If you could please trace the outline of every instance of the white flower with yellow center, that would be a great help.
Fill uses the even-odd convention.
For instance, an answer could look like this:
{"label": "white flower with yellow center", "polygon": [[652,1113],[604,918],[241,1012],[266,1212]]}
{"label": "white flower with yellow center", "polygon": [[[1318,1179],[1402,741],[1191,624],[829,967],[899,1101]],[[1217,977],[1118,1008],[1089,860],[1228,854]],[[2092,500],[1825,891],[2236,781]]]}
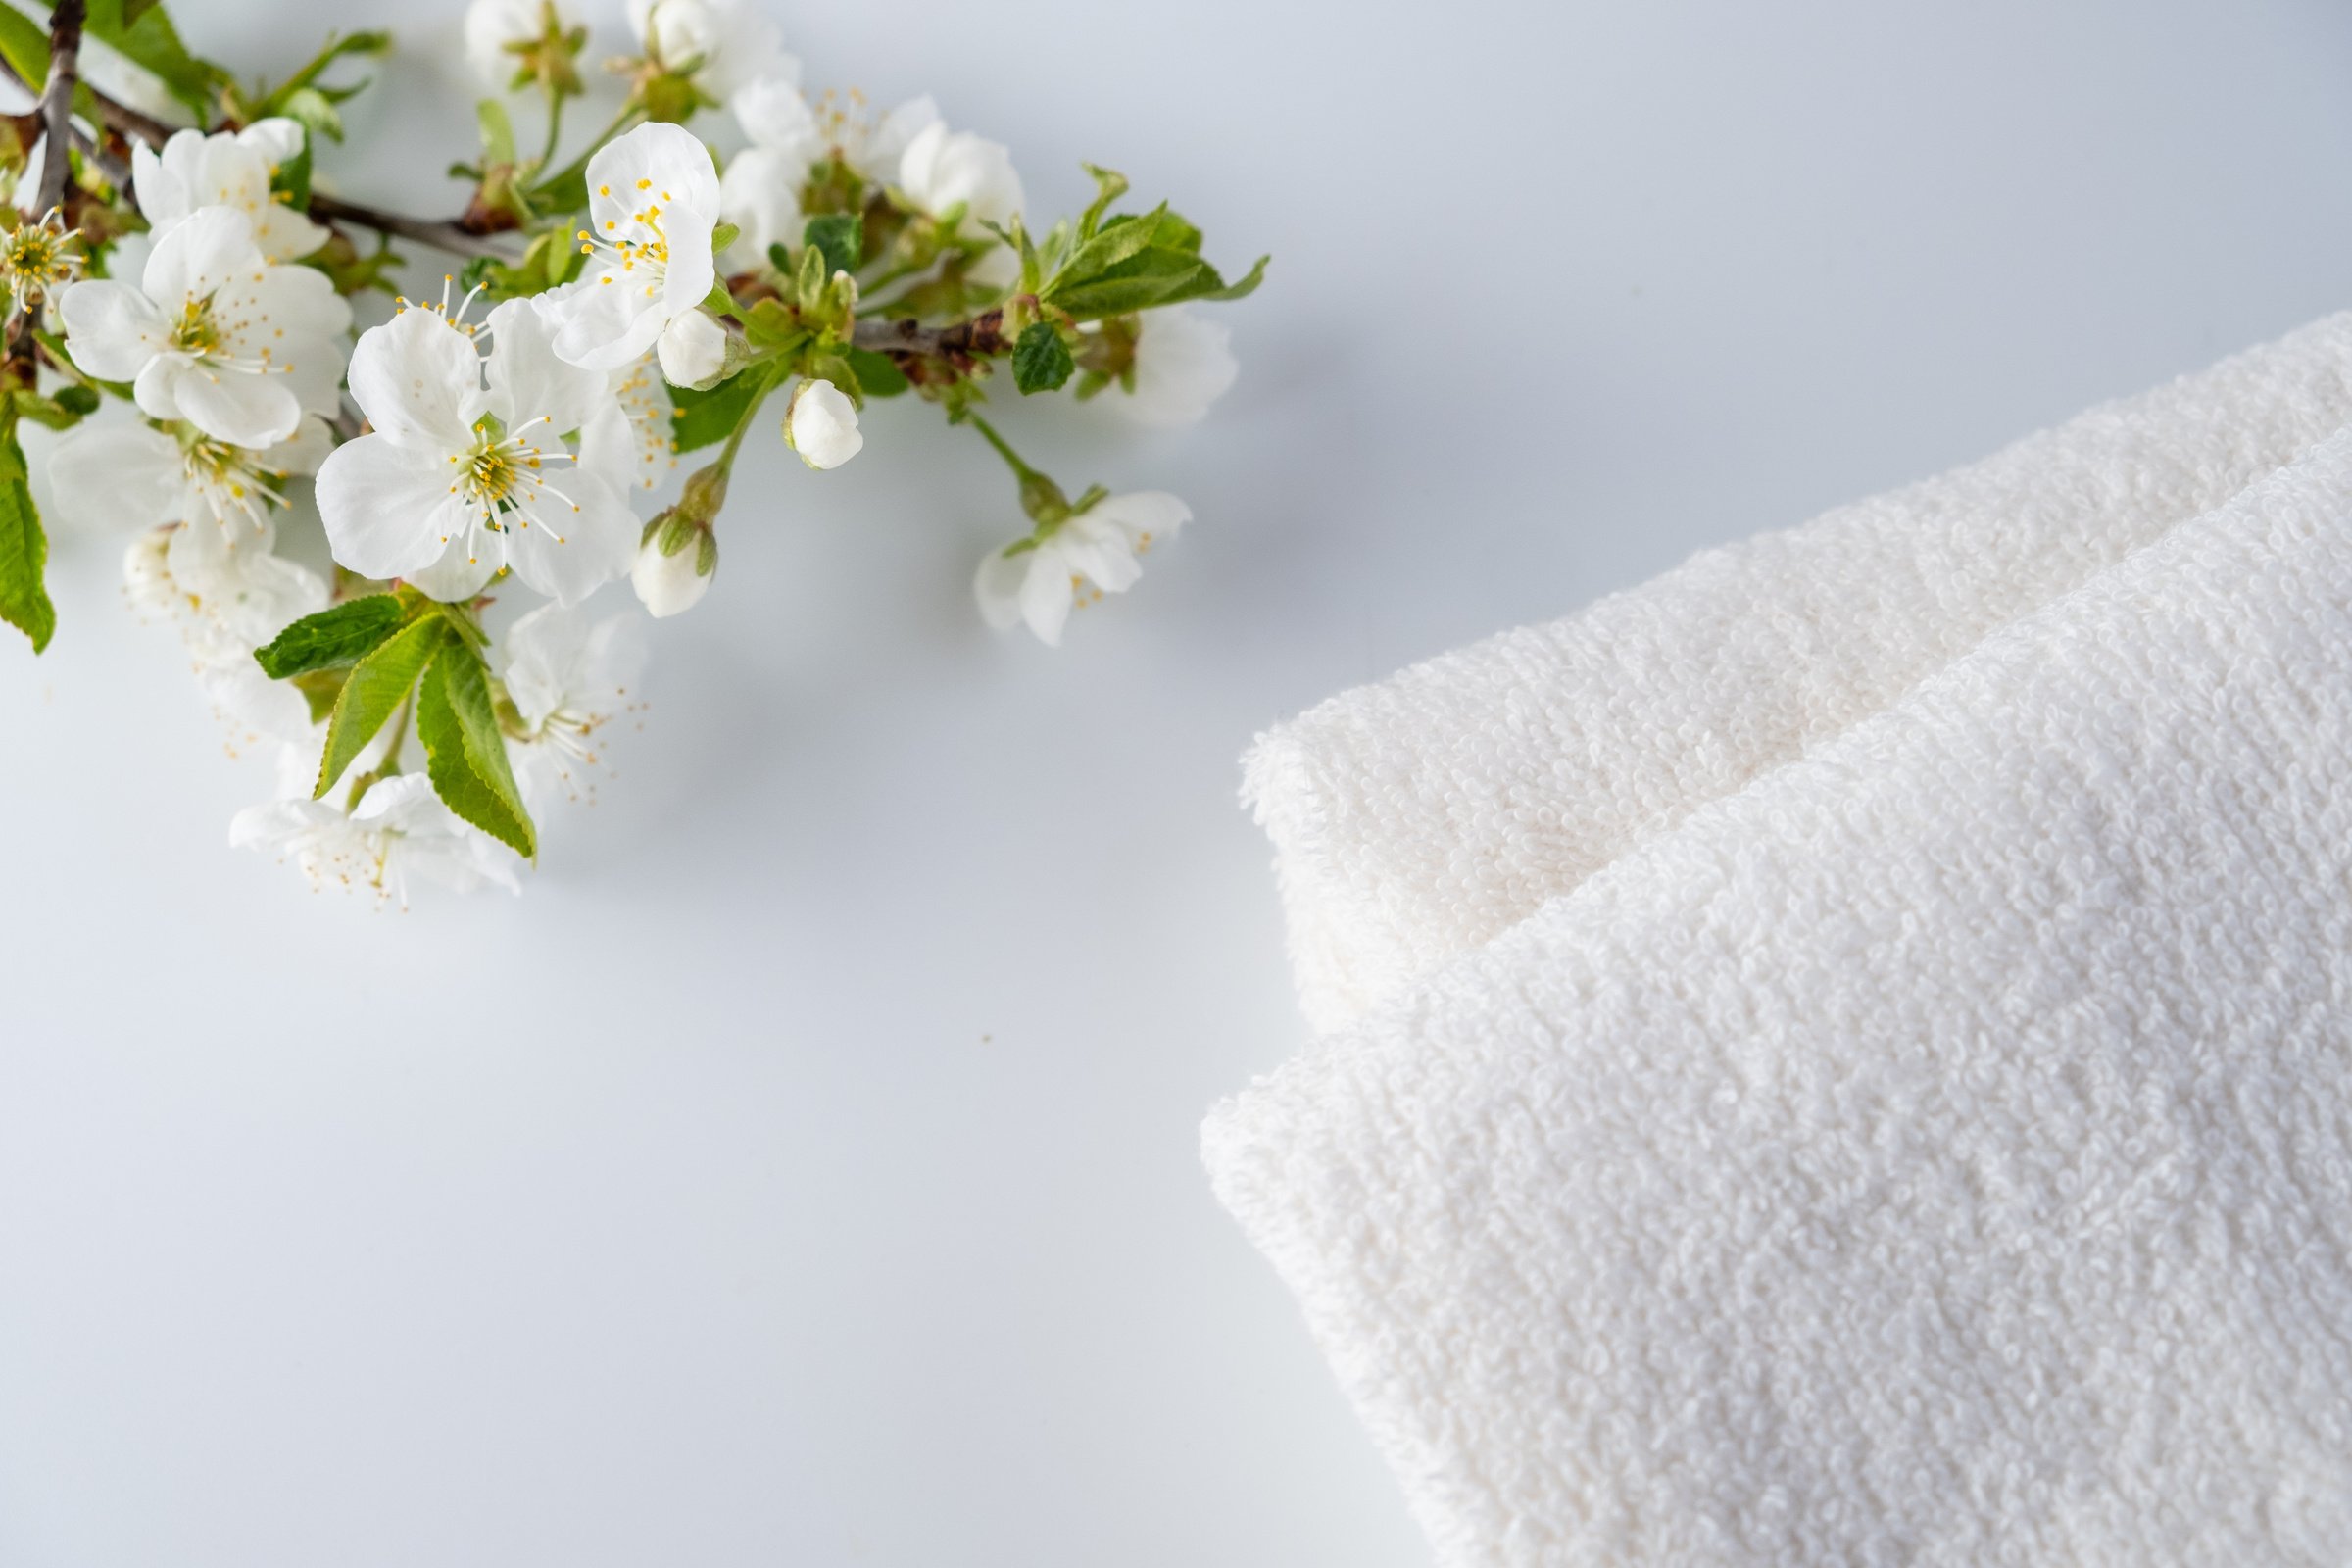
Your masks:
{"label": "white flower with yellow center", "polygon": [[200,208],[157,240],[137,286],[115,280],[81,280],[62,290],[56,306],[67,330],[67,350],[78,368],[100,379],[131,381],[139,409],[160,421],[185,419],[206,434],[239,447],[269,448],[295,436],[306,414],[331,418],[338,413],[342,358],[337,338],[350,324],[350,309],[322,272],[307,267],[274,266],[259,252],[248,217],[232,208]]}
{"label": "white flower with yellow center", "polygon": [[594,621],[583,608],[550,605],[521,617],[505,635],[503,681],[524,729],[509,746],[516,777],[534,808],[561,796],[576,800],[595,794],[591,770],[604,764],[602,732],[642,705],[637,689],[648,655],[645,616],[630,610]]}
{"label": "white flower with yellow center", "polygon": [[721,102],[753,81],[785,70],[797,75],[797,63],[785,66],[792,58],[782,52],[779,29],[755,5],[744,0],[627,0],[626,17],[646,55],[667,72],[688,77],[700,92]]}
{"label": "white flower with yellow center", "polygon": [[[1006,226],[1025,207],[1025,190],[1006,147],[969,132],[951,131],[944,122],[932,121],[913,136],[899,159],[898,184],[904,195],[923,212],[941,220],[959,213],[958,233],[969,238],[987,238],[986,223]],[[1019,277],[1019,257],[1007,246],[998,243],[982,254],[967,273],[975,282],[1006,287]]]}
{"label": "white flower with yellow center", "polygon": [[124,594],[143,617],[169,621],[180,632],[199,682],[221,718],[248,739],[266,735],[294,740],[312,729],[306,701],[292,686],[267,678],[251,654],[291,622],[327,607],[327,588],[316,574],[273,554],[274,524],[266,519],[258,529],[227,531],[205,520],[190,520],[142,531],[124,555]]}
{"label": "white flower with yellow center", "polygon": [[1025,620],[1032,632],[1049,646],[1057,646],[1072,609],[1099,602],[1105,593],[1123,593],[1141,577],[1140,557],[1191,520],[1190,509],[1178,498],[1160,491],[1107,496],[1050,529],[985,559],[974,581],[981,613],[990,625],[1001,630]]}
{"label": "white flower with yellow center", "polygon": [[731,270],[745,270],[764,262],[770,245],[800,246],[804,227],[802,199],[811,172],[821,163],[838,161],[863,179],[885,183],[895,181],[905,148],[939,115],[930,97],[917,97],[876,118],[859,91],[830,92],[810,101],[790,74],[758,80],[735,95],[728,104],[752,144],[728,161],[721,181],[721,217],[741,232],[728,257]]}
{"label": "white flower with yellow center", "polygon": [[332,800],[283,799],[241,810],[230,824],[229,845],[293,860],[316,886],[372,891],[379,901],[408,905],[408,882],[413,876],[466,893],[487,881],[518,893],[513,853],[461,820],[441,802],[425,774],[405,774],[375,782],[348,814]]}
{"label": "white flower with yellow center", "polygon": [[710,241],[719,212],[718,180],[708,151],[696,136],[674,124],[656,122],[638,127],[600,150],[587,167],[591,227],[578,230],[578,244],[588,259],[581,279],[540,298],[556,327],[555,353],[569,364],[607,371],[623,368],[652,349],[670,320],[698,307],[710,293],[716,276]]}
{"label": "white flower with yellow center", "polygon": [[85,422],[60,436],[49,458],[49,477],[60,513],[97,526],[170,518],[212,525],[234,540],[265,528],[271,508],[284,506],[283,484],[290,475],[315,473],[332,446],[332,435],[322,420],[306,416],[293,439],[262,451],[229,445],[183,426],[174,434],[146,423]]}
{"label": "white flower with yellow center", "polygon": [[47,298],[80,277],[86,260],[78,231],[65,227],[60,209],[53,207],[37,222],[15,216],[16,225],[0,243],[0,278],[4,278],[12,314],[23,314],[30,301]]}
{"label": "white flower with yellow center", "polygon": [[318,250],[329,237],[328,230],[290,205],[271,185],[282,165],[301,156],[306,132],[292,119],[269,118],[238,130],[207,134],[191,128],[173,132],[158,153],[142,143],[132,149],[133,183],[139,209],[158,234],[207,206],[225,206],[245,214],[253,225],[253,238],[264,256],[274,262],[290,262]]}
{"label": "white flower with yellow center", "polygon": [[592,468],[578,466],[564,437],[594,422],[611,400],[606,374],[565,364],[553,355],[547,321],[528,300],[512,300],[493,309],[484,324],[493,345],[486,358],[459,311],[410,305],[362,337],[352,359],[351,390],[374,429],[337,449],[320,466],[316,493],[332,553],[345,567],[372,579],[404,578],[434,599],[469,599],[503,566],[539,591],[568,605],[630,569],[640,527],[613,484]]}

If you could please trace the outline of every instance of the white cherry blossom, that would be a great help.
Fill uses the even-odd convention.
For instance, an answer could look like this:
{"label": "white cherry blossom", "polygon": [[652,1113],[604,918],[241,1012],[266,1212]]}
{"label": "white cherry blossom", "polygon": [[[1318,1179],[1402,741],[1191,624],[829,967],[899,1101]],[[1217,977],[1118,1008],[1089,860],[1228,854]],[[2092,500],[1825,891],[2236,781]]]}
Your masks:
{"label": "white cherry blossom", "polygon": [[137,286],[110,279],[83,280],[64,289],[57,300],[70,353],[80,369],[102,379],[131,381],[139,409],[158,420],[185,419],[206,434],[240,447],[267,448],[295,437],[305,414],[334,417],[343,362],[337,338],[350,324],[350,309],[323,273],[307,267],[273,265],[261,254],[246,215],[226,206],[198,209],[156,241]]}
{"label": "white cherry blossom", "polygon": [[316,574],[273,554],[274,527],[267,521],[258,529],[229,532],[204,521],[170,524],[142,531],[124,554],[124,594],[144,618],[167,621],[180,633],[201,686],[223,720],[250,737],[266,735],[288,739],[306,734],[311,726],[306,701],[293,687],[268,679],[251,655],[295,619],[326,608],[327,588]]}
{"label": "white cherry blossom", "polygon": [[592,423],[611,400],[607,376],[556,359],[545,319],[528,300],[498,305],[484,323],[493,345],[486,359],[459,312],[413,305],[363,336],[352,359],[351,389],[374,429],[338,448],[320,466],[316,493],[335,560],[364,577],[406,579],[430,596],[451,602],[472,597],[503,565],[539,592],[569,604],[629,569],[639,527],[615,487],[598,471],[574,464],[564,435]]}
{"label": "white cherry blossom", "polygon": [[306,132],[290,119],[269,117],[239,130],[207,134],[190,128],[176,131],[158,153],[141,142],[132,151],[133,184],[140,211],[159,234],[207,206],[226,206],[247,215],[260,252],[271,262],[289,262],[318,250],[328,239],[328,230],[286,203],[271,185],[280,166],[302,154]]}
{"label": "white cherry blossom", "polygon": [[718,553],[713,535],[707,529],[696,530],[674,553],[662,549],[662,529],[656,526],[646,530],[631,571],[631,586],[650,614],[657,618],[667,618],[695,607],[709,590],[714,575]]}
{"label": "white cherry blossom", "polygon": [[[951,131],[942,122],[932,121],[914,135],[900,158],[898,183],[903,193],[922,211],[942,220],[956,209],[963,214],[957,231],[968,237],[986,237],[985,223],[1005,226],[1025,208],[1025,191],[1006,147],[969,132]],[[999,243],[980,256],[967,274],[978,283],[1004,287],[1019,276],[1019,257],[1007,246]]]}
{"label": "white cherry blossom", "polygon": [[523,616],[505,634],[503,683],[524,724],[524,735],[510,742],[510,756],[517,778],[534,808],[560,796],[578,800],[595,792],[590,770],[603,764],[601,731],[641,705],[637,690],[648,655],[646,617],[631,610],[594,620],[584,608],[550,605]]}
{"label": "white cherry blossom", "polygon": [[798,67],[782,50],[779,30],[750,0],[627,0],[626,17],[646,55],[668,71],[688,76],[700,91],[721,102],[753,81],[781,73],[797,76]]}
{"label": "white cherry blossom", "polygon": [[710,243],[719,213],[718,179],[707,149],[693,134],[674,124],[643,124],[598,151],[587,168],[591,226],[577,233],[588,259],[581,278],[541,298],[556,327],[555,352],[568,363],[601,370],[618,370],[652,350],[667,322],[703,304],[717,276]]}
{"label": "white cherry blossom", "polygon": [[466,893],[486,882],[519,892],[513,854],[460,819],[439,800],[425,774],[405,774],[375,782],[348,814],[335,800],[284,799],[245,808],[230,823],[229,846],[250,849],[293,861],[319,889],[328,886],[370,890],[380,900],[406,906],[412,877]]}
{"label": "white cherry blossom", "polygon": [[808,467],[821,470],[837,467],[861,451],[863,441],[855,405],[831,381],[819,378],[804,380],[796,389],[785,419],[785,438]]}
{"label": "white cherry blossom", "polygon": [[177,437],[144,422],[85,422],[60,436],[47,464],[53,494],[62,514],[95,526],[169,518],[210,524],[230,535],[262,531],[271,507],[284,505],[283,484],[290,475],[315,473],[332,446],[331,432],[322,420],[306,416],[292,439],[262,451],[233,446],[189,429]]}
{"label": "white cherry blossom", "polygon": [[521,51],[555,33],[567,34],[579,25],[577,15],[569,5],[557,4],[555,0],[472,0],[464,19],[465,49],[469,64],[483,87],[495,92],[508,90],[520,73],[527,69]]}
{"label": "white cherry blossom", "polygon": [[1071,609],[1099,602],[1104,594],[1126,592],[1141,576],[1140,557],[1191,520],[1191,511],[1178,497],[1162,492],[1141,492],[1105,497],[1084,512],[1068,516],[1045,538],[1017,554],[996,553],[984,560],[975,578],[975,592],[983,617],[1000,631],[1024,620],[1041,642],[1057,647]]}
{"label": "white cherry blossom", "polygon": [[1239,365],[1230,347],[1231,329],[1183,305],[1146,311],[1138,318],[1131,389],[1116,399],[1116,407],[1136,423],[1154,428],[1174,428],[1199,421],[1238,378]]}

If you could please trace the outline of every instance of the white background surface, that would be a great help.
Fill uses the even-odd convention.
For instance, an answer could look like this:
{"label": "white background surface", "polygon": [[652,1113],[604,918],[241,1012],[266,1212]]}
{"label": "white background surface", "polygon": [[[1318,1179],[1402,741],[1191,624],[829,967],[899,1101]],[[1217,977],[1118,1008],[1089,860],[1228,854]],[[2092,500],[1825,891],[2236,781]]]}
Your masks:
{"label": "white background surface", "polygon": [[[937,93],[949,118],[1011,143],[1040,208],[1083,202],[1082,157],[1114,163],[1202,222],[1221,263],[1277,253],[1268,287],[1231,312],[1245,375],[1204,428],[1156,438],[1030,406],[1005,422],[1067,479],[1178,490],[1200,518],[1126,600],[1079,616],[1061,653],[985,633],[968,609],[972,562],[1015,525],[994,459],[912,405],[870,414],[865,455],[819,479],[771,448],[739,479],[717,592],[657,638],[653,714],[596,807],[556,817],[530,890],[379,914],[223,845],[228,815],[269,788],[264,763],[231,764],[167,630],[139,627],[118,599],[119,538],[62,537],[53,572],[62,629],[44,659],[0,655],[0,1564],[150,1565],[1407,1565],[1426,1553],[1275,1281],[1208,1198],[1194,1152],[1200,1111],[1298,1044],[1264,848],[1233,804],[1236,757],[1256,728],[1330,692],[1511,622],[1553,615],[1715,543],[1907,479],[2342,305],[2352,269],[2352,15],[2324,1],[1705,4],[1669,0],[1426,6],[866,2],[779,11],[813,83]],[[247,68],[291,66],[329,20],[391,21],[408,44],[334,168],[347,194],[454,211],[438,170],[469,152],[450,6],[178,0],[192,44]]]}

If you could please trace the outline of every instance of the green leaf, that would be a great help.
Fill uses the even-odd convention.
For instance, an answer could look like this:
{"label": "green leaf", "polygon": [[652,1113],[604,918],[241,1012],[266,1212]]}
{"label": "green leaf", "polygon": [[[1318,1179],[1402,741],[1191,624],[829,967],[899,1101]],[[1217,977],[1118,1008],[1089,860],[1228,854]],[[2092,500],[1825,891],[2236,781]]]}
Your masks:
{"label": "green leaf", "polygon": [[343,126],[340,115],[331,97],[319,88],[308,86],[287,93],[279,106],[285,116],[302,124],[311,135],[324,135],[336,142],[343,140]]}
{"label": "green leaf", "polygon": [[290,677],[289,684],[303,696],[307,704],[309,722],[318,724],[329,718],[346,681],[346,673],[342,670],[320,669]]}
{"label": "green leaf", "polygon": [[298,152],[271,171],[271,190],[283,194],[288,205],[297,212],[307,210],[311,192],[312,159],[310,135],[306,128]]}
{"label": "green leaf", "polygon": [[1055,328],[1049,322],[1035,321],[1018,336],[1011,358],[1016,385],[1024,395],[1045,391],[1058,390],[1075,370],[1072,356]]}
{"label": "green leaf", "polygon": [[724,441],[732,433],[749,405],[769,379],[771,371],[756,368],[704,392],[671,386],[673,448],[680,455]]}
{"label": "green leaf", "polygon": [[48,53],[46,29],[10,6],[0,5],[0,56],[34,94],[39,92],[47,74]]}
{"label": "green leaf", "polygon": [[714,256],[722,254],[730,248],[741,236],[740,226],[730,222],[719,222],[713,229],[710,245]]}
{"label": "green leaf", "polygon": [[[1254,292],[1261,283],[1270,259],[1270,255],[1259,258],[1248,274],[1234,284],[1214,286],[1199,292],[1186,292],[1164,303],[1175,303],[1182,300],[1229,301],[1241,299]],[[1208,276],[1215,282],[1215,275],[1212,270]]]}
{"label": "green leaf", "polygon": [[417,733],[427,752],[429,777],[437,794],[456,814],[528,858],[535,857],[535,831],[514,777],[488,686],[486,665],[469,646],[451,642],[434,660],[419,688],[416,714]]}
{"label": "green leaf", "polygon": [[872,351],[853,347],[846,350],[844,357],[856,378],[862,393],[868,399],[893,397],[906,392],[911,385],[907,378],[889,356]]}
{"label": "green leaf", "polygon": [[1109,205],[1130,188],[1128,179],[1120,172],[1086,163],[1083,167],[1098,184],[1098,194],[1081,219],[1078,231],[1081,240],[1090,240],[1095,236],[1102,217]]}
{"label": "green leaf", "polygon": [[477,124],[481,140],[485,167],[512,166],[516,158],[514,139],[510,119],[503,103],[496,99],[485,98],[477,102]]}
{"label": "green leaf", "polygon": [[46,647],[55,630],[55,612],[43,581],[47,548],[46,537],[27,484],[23,455],[12,429],[0,449],[0,617],[27,634],[36,655]]}
{"label": "green leaf", "polygon": [[1115,219],[1078,247],[1040,293],[1042,298],[1054,298],[1067,288],[1084,284],[1108,272],[1153,243],[1160,218],[1165,211],[1164,205],[1145,219]]}
{"label": "green leaf", "polygon": [[333,710],[314,798],[323,797],[408,697],[421,673],[450,637],[448,623],[443,616],[427,614],[416,619],[361,659],[353,667]]}
{"label": "green leaf", "polygon": [[1042,296],[1081,319],[1123,314],[1162,302],[1200,281],[1205,271],[1211,287],[1219,284],[1213,270],[1193,253],[1148,247],[1094,276],[1065,287],[1056,285]]}
{"label": "green leaf", "polygon": [[387,593],[358,597],[288,624],[270,643],[255,651],[254,657],[270,679],[282,679],[318,670],[350,666],[393,636],[408,617],[407,610],[395,595]]}
{"label": "green leaf", "polygon": [[85,35],[98,39],[158,77],[172,94],[203,121],[212,118],[215,95],[229,80],[226,72],[188,53],[164,6],[135,0],[89,0],[84,27]]}
{"label": "green leaf", "polygon": [[827,214],[809,220],[804,228],[804,244],[814,248],[822,255],[827,278],[835,271],[857,272],[862,261],[863,220],[859,214]]}

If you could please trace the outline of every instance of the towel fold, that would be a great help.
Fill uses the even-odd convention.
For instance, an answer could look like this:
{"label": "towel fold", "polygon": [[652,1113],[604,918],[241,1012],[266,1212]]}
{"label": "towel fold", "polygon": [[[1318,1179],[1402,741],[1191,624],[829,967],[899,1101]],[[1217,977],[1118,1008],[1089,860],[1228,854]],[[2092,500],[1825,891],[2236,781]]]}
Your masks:
{"label": "towel fold", "polygon": [[2130,400],[2104,406],[1953,473],[1833,512],[1805,526],[1702,554],[1657,581],[1550,625],[1517,630],[1337,698],[1262,737],[1246,765],[1245,793],[1274,843],[1301,1005],[1318,1032],[1343,1027],[1574,887],[1628,849],[1876,711],[2005,622],[2035,609],[2283,465],[2352,419],[2352,315],[2340,315]]}
{"label": "towel fold", "polygon": [[[1945,594],[1936,554],[1869,544],[1917,510],[1861,509],[1835,528],[1685,568],[1669,603],[1729,609],[1740,569],[1781,584],[1750,644],[1804,666],[1787,679],[1678,663],[1654,596],[1439,666],[1362,710],[1447,727],[1416,704],[1446,688],[1504,704],[1514,657],[1556,683],[1595,667],[1657,680],[1621,700],[1578,686],[1565,718],[1527,725],[1527,745],[1631,780],[1601,822],[1531,845],[1409,789],[1396,808],[1452,834],[1432,861],[1477,881],[1500,854],[1535,875],[1495,874],[1458,941],[1560,876],[1573,890],[1213,1112],[1203,1144],[1215,1190],[1285,1277],[1447,1565],[2326,1565],[2352,1563],[2352,432],[2099,572],[2132,523],[2049,533],[2206,490],[2234,438],[2154,483],[2092,463],[2014,526],[1951,501],[1942,537],[2004,550],[2006,564]],[[1844,727],[1826,736],[1811,705],[1853,646],[1943,666],[1866,716],[1892,677],[1873,670],[1834,688]],[[2024,570],[2028,542],[2062,553],[2088,580],[1992,630],[1989,582],[2054,585],[2078,569]],[[1859,561],[1898,576],[1850,633],[1785,609],[1862,591]],[[1737,708],[1688,706],[1716,675],[1774,712],[1704,743]],[[2307,388],[2340,350],[2341,321],[2301,336]],[[1642,772],[1624,733],[1667,746],[1672,764]],[[1937,608],[1933,629],[1894,636],[1899,606]],[[1529,775],[1572,796],[1584,775],[1542,767]],[[2095,419],[2042,449],[2086,452]],[[1582,747],[1578,727],[1614,713],[1621,726]]]}

